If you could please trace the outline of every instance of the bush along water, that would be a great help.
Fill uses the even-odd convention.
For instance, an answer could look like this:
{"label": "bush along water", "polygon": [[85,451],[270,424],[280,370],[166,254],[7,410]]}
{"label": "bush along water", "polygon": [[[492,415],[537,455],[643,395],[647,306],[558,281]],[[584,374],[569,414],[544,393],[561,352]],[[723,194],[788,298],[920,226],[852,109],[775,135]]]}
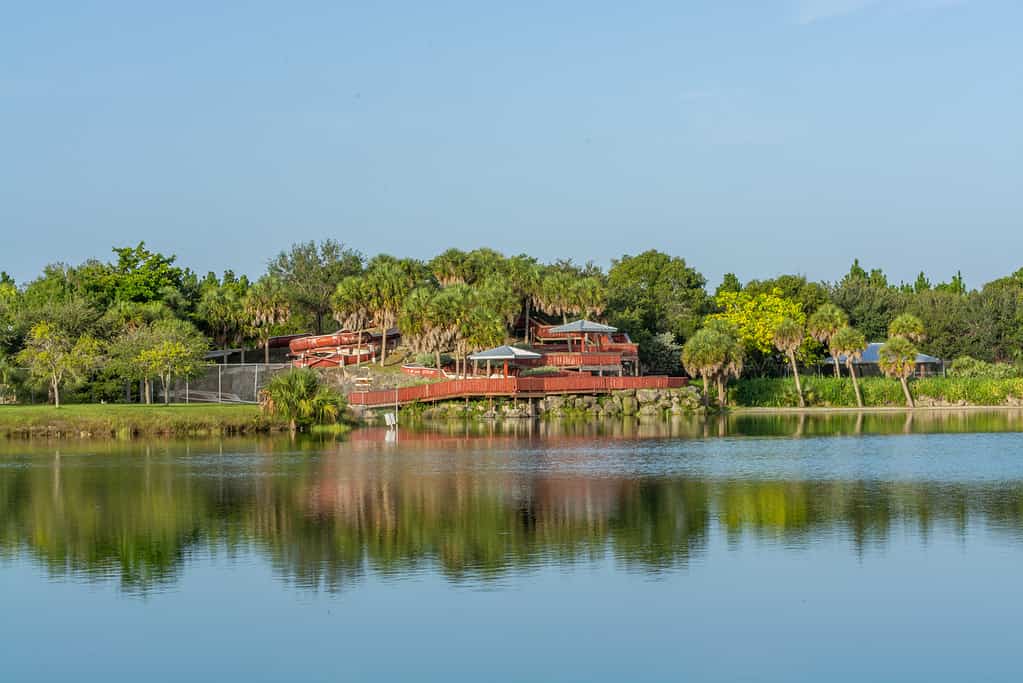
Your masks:
{"label": "bush along water", "polygon": [[[1023,378],[1018,377],[1001,379],[977,377],[930,377],[910,381],[909,385],[917,405],[922,407],[965,406],[1023,406]],[[750,378],[735,383],[730,389],[730,399],[734,405],[746,407],[798,407],[798,399],[792,381],[786,378]],[[802,376],[805,404],[815,407],[857,407],[852,383],[845,378]],[[860,380],[865,407],[895,407],[905,405],[905,399],[899,381],[887,378],[868,377]]]}
{"label": "bush along water", "polygon": [[274,376],[262,392],[260,404],[264,413],[274,416],[287,422],[292,432],[307,429],[315,425],[337,424],[345,415],[347,407],[344,398],[335,390],[322,383],[316,371],[309,369],[293,369]]}

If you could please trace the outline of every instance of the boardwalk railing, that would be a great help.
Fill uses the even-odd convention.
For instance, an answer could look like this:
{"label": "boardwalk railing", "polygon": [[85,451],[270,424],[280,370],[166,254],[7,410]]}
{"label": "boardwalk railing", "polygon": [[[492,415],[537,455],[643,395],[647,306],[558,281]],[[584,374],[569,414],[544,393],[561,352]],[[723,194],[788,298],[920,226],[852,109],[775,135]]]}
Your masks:
{"label": "boardwalk railing", "polygon": [[620,353],[597,352],[554,352],[543,354],[543,358],[540,362],[544,365],[555,367],[604,366],[617,366],[621,364],[622,357]]}
{"label": "boardwalk railing", "polygon": [[453,380],[407,387],[351,393],[348,398],[350,404],[360,406],[375,406],[400,405],[420,401],[425,402],[466,397],[519,396],[529,396],[564,393],[604,393],[617,390],[674,388],[686,386],[687,378],[659,376],[637,377],[602,377],[581,375],[576,377],[538,377],[480,378]]}

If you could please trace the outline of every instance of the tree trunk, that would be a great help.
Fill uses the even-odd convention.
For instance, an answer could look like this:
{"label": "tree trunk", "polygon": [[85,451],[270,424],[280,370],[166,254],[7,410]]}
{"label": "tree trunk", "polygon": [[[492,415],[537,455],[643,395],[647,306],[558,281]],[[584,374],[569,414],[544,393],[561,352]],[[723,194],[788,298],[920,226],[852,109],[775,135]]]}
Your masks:
{"label": "tree trunk", "polygon": [[54,397],[54,403],[55,407],[60,408],[59,382],[55,379],[51,381],[51,385]]}
{"label": "tree trunk", "polygon": [[863,401],[860,388],[856,374],[854,365],[849,362],[848,367],[854,388],[858,408],[863,408]]}
{"label": "tree trunk", "polygon": [[161,379],[163,384],[164,396],[164,404],[169,406],[169,393],[171,378],[169,372],[164,378],[162,375]]}
{"label": "tree trunk", "polygon": [[839,362],[838,355],[832,351],[832,355],[834,362],[834,371],[836,379],[841,377],[840,372],[840,366]]}
{"label": "tree trunk", "polygon": [[705,408],[709,408],[709,393],[708,380],[707,376],[701,373],[703,382],[703,403]]}
{"label": "tree trunk", "polygon": [[908,385],[907,378],[901,375],[900,380],[906,400],[907,406],[911,408],[915,408],[915,404],[909,389]]}
{"label": "tree trunk", "polygon": [[798,368],[794,351],[789,351],[788,354],[797,391],[798,400],[800,408],[806,408],[801,385],[801,381],[798,372]]}
{"label": "tree trunk", "polygon": [[264,363],[268,365],[270,361],[269,358],[269,338],[265,341],[264,348]]}
{"label": "tree trunk", "polygon": [[387,347],[387,327],[382,326],[381,353],[380,362],[381,368],[385,363],[386,359]]}
{"label": "tree trunk", "polygon": [[441,370],[441,355],[439,349],[435,349],[434,354],[435,352],[435,365],[438,370]]}
{"label": "tree trunk", "polygon": [[525,303],[525,326],[524,339],[526,344],[528,345],[530,341],[530,327],[531,305],[531,298],[527,296]]}
{"label": "tree trunk", "polygon": [[725,384],[722,376],[718,375],[716,378],[717,391],[718,395],[718,401],[719,407],[725,407],[726,401]]}

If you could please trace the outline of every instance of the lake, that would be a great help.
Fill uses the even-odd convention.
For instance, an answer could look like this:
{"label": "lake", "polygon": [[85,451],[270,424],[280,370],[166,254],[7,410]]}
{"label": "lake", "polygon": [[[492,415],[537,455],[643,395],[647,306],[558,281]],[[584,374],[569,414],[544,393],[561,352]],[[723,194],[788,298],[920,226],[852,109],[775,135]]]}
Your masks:
{"label": "lake", "polygon": [[286,438],[117,442],[0,442],[0,680],[9,681],[453,681],[1018,680],[1023,639],[1018,623],[1023,610],[1023,415],[1016,411],[911,414],[753,415],[660,422],[452,424],[400,430],[361,429],[340,441]]}

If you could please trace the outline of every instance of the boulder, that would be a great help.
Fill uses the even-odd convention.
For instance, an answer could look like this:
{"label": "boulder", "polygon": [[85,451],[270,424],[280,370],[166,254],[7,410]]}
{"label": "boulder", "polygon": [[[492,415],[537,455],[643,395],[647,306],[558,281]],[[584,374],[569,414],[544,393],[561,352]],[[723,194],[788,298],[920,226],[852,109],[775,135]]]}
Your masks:
{"label": "boulder", "polygon": [[638,389],[635,394],[636,398],[640,404],[655,403],[660,399],[660,391],[657,389]]}
{"label": "boulder", "polygon": [[636,414],[638,409],[638,402],[634,396],[624,396],[622,399],[622,414],[626,416],[632,416]]}

